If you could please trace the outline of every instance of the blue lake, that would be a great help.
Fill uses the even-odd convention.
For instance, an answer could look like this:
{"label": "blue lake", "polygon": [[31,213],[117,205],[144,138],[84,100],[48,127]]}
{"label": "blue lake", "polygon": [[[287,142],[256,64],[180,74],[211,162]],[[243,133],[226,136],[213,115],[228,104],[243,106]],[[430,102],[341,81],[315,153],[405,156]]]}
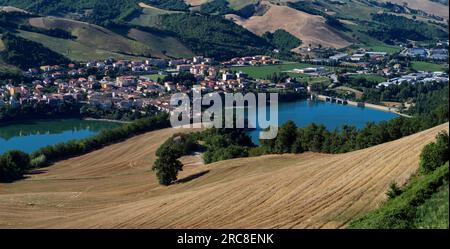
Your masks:
{"label": "blue lake", "polygon": [[[290,120],[294,121],[298,127],[303,127],[313,123],[326,125],[327,129],[331,131],[337,128],[341,128],[345,124],[354,126],[358,128],[362,128],[369,122],[378,122],[392,119],[398,117],[396,114],[373,109],[352,106],[320,101],[312,101],[302,100],[304,101],[286,102],[279,103],[278,114],[278,123],[283,124]],[[259,126],[258,128],[250,133],[252,140],[255,144],[259,144]]]}
{"label": "blue lake", "polygon": [[[64,119],[60,120],[51,120],[27,122],[18,124],[12,124],[4,126],[0,126],[0,154],[13,149],[31,153],[42,147],[68,141],[75,139],[83,139],[94,135],[105,129],[110,129],[119,126],[120,124],[108,122],[79,120],[77,119]],[[285,102],[279,104],[279,124],[282,124],[290,120],[294,121],[298,127],[302,127],[312,123],[323,124],[330,130],[338,128],[345,124],[352,125],[361,128],[368,122],[378,122],[384,120],[389,120],[398,116],[392,113],[366,108],[362,108],[325,102],[296,101],[294,102]],[[254,143],[259,144],[259,128],[249,133]]]}
{"label": "blue lake", "polygon": [[81,120],[77,119],[63,119],[59,120],[52,120],[34,121],[15,124],[11,124],[4,126],[0,126],[0,154],[1,154],[9,150],[20,150],[29,153],[33,152],[42,147],[72,140],[76,140],[86,138],[94,135],[105,129],[110,129],[119,126],[117,123]]}

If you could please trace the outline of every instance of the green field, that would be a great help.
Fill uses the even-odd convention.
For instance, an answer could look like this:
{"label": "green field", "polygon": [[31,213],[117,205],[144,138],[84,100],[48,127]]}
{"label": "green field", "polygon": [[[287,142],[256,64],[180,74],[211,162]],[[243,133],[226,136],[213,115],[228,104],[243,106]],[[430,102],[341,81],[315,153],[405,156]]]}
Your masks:
{"label": "green field", "polygon": [[[296,69],[300,69],[310,67],[319,67],[316,65],[304,63],[285,63],[278,65],[256,66],[233,67],[230,69],[236,71],[241,71],[247,73],[251,77],[255,79],[265,79],[270,76],[271,76],[275,73],[279,73]],[[308,75],[304,75],[295,73],[286,73],[292,77],[302,78]]]}
{"label": "green field", "polygon": [[350,75],[350,78],[355,80],[362,79],[366,79],[367,81],[379,83],[384,82],[388,79],[384,77],[379,75],[371,74],[365,75],[367,74],[359,74],[357,75]]}
{"label": "green field", "polygon": [[442,64],[437,64],[428,62],[418,61],[415,61],[411,62],[411,67],[413,70],[420,71],[444,71],[446,68],[446,66]]}

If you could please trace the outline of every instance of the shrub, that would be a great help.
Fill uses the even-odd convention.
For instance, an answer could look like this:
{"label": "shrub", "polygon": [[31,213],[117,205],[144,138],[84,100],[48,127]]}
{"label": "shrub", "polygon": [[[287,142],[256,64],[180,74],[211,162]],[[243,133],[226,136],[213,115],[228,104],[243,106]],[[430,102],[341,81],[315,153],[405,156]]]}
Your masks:
{"label": "shrub", "polygon": [[397,184],[396,182],[392,182],[388,191],[386,194],[390,200],[391,199],[392,199],[400,195],[402,192],[400,188]]}
{"label": "shrub", "polygon": [[420,168],[421,172],[426,174],[431,172],[442,165],[449,160],[449,155],[448,157],[449,149],[448,145],[449,141],[449,137],[447,133],[441,131],[436,138],[436,142],[431,143],[425,146],[420,156]]}
{"label": "shrub", "polygon": [[38,157],[32,158],[30,164],[31,168],[40,168],[46,166],[48,162],[45,155],[39,155]]}
{"label": "shrub", "polygon": [[13,181],[21,178],[26,170],[30,168],[30,159],[29,155],[23,152],[14,150],[4,153],[0,158],[0,181]]}

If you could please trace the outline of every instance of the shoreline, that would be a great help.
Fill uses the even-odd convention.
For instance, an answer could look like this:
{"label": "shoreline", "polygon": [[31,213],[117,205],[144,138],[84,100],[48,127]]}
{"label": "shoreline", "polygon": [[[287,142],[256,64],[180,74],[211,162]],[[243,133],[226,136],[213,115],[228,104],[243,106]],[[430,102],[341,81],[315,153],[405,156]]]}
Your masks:
{"label": "shoreline", "polygon": [[[347,105],[351,105],[351,106],[367,108],[377,110],[393,113],[399,116],[405,117],[408,118],[412,118],[412,116],[398,112],[399,111],[395,108],[379,105],[363,102],[361,102],[359,103],[354,101],[346,100],[347,101]],[[321,101],[328,102],[330,101],[326,101],[327,98],[331,98],[333,97],[322,95],[317,95],[317,99]],[[360,103],[362,103],[363,105],[364,106],[360,106]]]}
{"label": "shoreline", "polygon": [[113,123],[128,124],[132,123],[132,121],[124,121],[118,120],[106,119],[102,119],[88,118],[84,118],[81,120],[90,121],[94,121],[109,122]]}

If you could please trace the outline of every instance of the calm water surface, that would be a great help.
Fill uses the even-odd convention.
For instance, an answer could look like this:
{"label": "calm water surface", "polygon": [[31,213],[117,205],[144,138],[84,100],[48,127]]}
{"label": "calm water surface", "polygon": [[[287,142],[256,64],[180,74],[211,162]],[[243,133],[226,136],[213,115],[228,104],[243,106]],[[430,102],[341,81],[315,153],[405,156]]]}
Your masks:
{"label": "calm water surface", "polygon": [[76,140],[86,138],[94,135],[105,129],[110,129],[118,126],[121,124],[101,121],[91,121],[75,119],[61,119],[59,120],[50,120],[34,121],[16,124],[11,124],[4,126],[0,126],[0,154],[1,154],[9,150],[19,150],[30,153],[42,147],[72,140]]}
{"label": "calm water surface", "polygon": [[[83,139],[94,135],[105,129],[110,129],[119,126],[120,124],[108,122],[79,120],[75,119],[61,119],[63,120],[37,121],[0,126],[0,154],[13,149],[21,150],[25,152],[30,153],[42,147],[75,139]],[[389,120],[398,116],[392,113],[366,108],[361,108],[319,101],[315,102],[307,101],[301,101],[279,103],[279,124],[282,124],[290,120],[294,121],[298,127],[303,127],[311,123],[322,124],[326,126],[330,131],[340,127],[345,124],[352,125],[361,128],[368,122],[378,122],[384,120]],[[259,144],[258,138],[260,129],[258,128],[250,133],[254,143]]]}
{"label": "calm water surface", "polygon": [[[364,127],[367,122],[378,122],[392,119],[398,117],[396,114],[368,108],[363,108],[327,102],[301,100],[303,101],[287,102],[279,103],[279,120],[278,124],[283,124],[290,120],[294,121],[298,127],[303,127],[313,123],[326,125],[327,129],[331,131],[337,128],[341,128],[345,124],[354,126],[358,128]],[[258,128],[250,133],[253,143],[259,144],[258,138],[260,129]]]}

